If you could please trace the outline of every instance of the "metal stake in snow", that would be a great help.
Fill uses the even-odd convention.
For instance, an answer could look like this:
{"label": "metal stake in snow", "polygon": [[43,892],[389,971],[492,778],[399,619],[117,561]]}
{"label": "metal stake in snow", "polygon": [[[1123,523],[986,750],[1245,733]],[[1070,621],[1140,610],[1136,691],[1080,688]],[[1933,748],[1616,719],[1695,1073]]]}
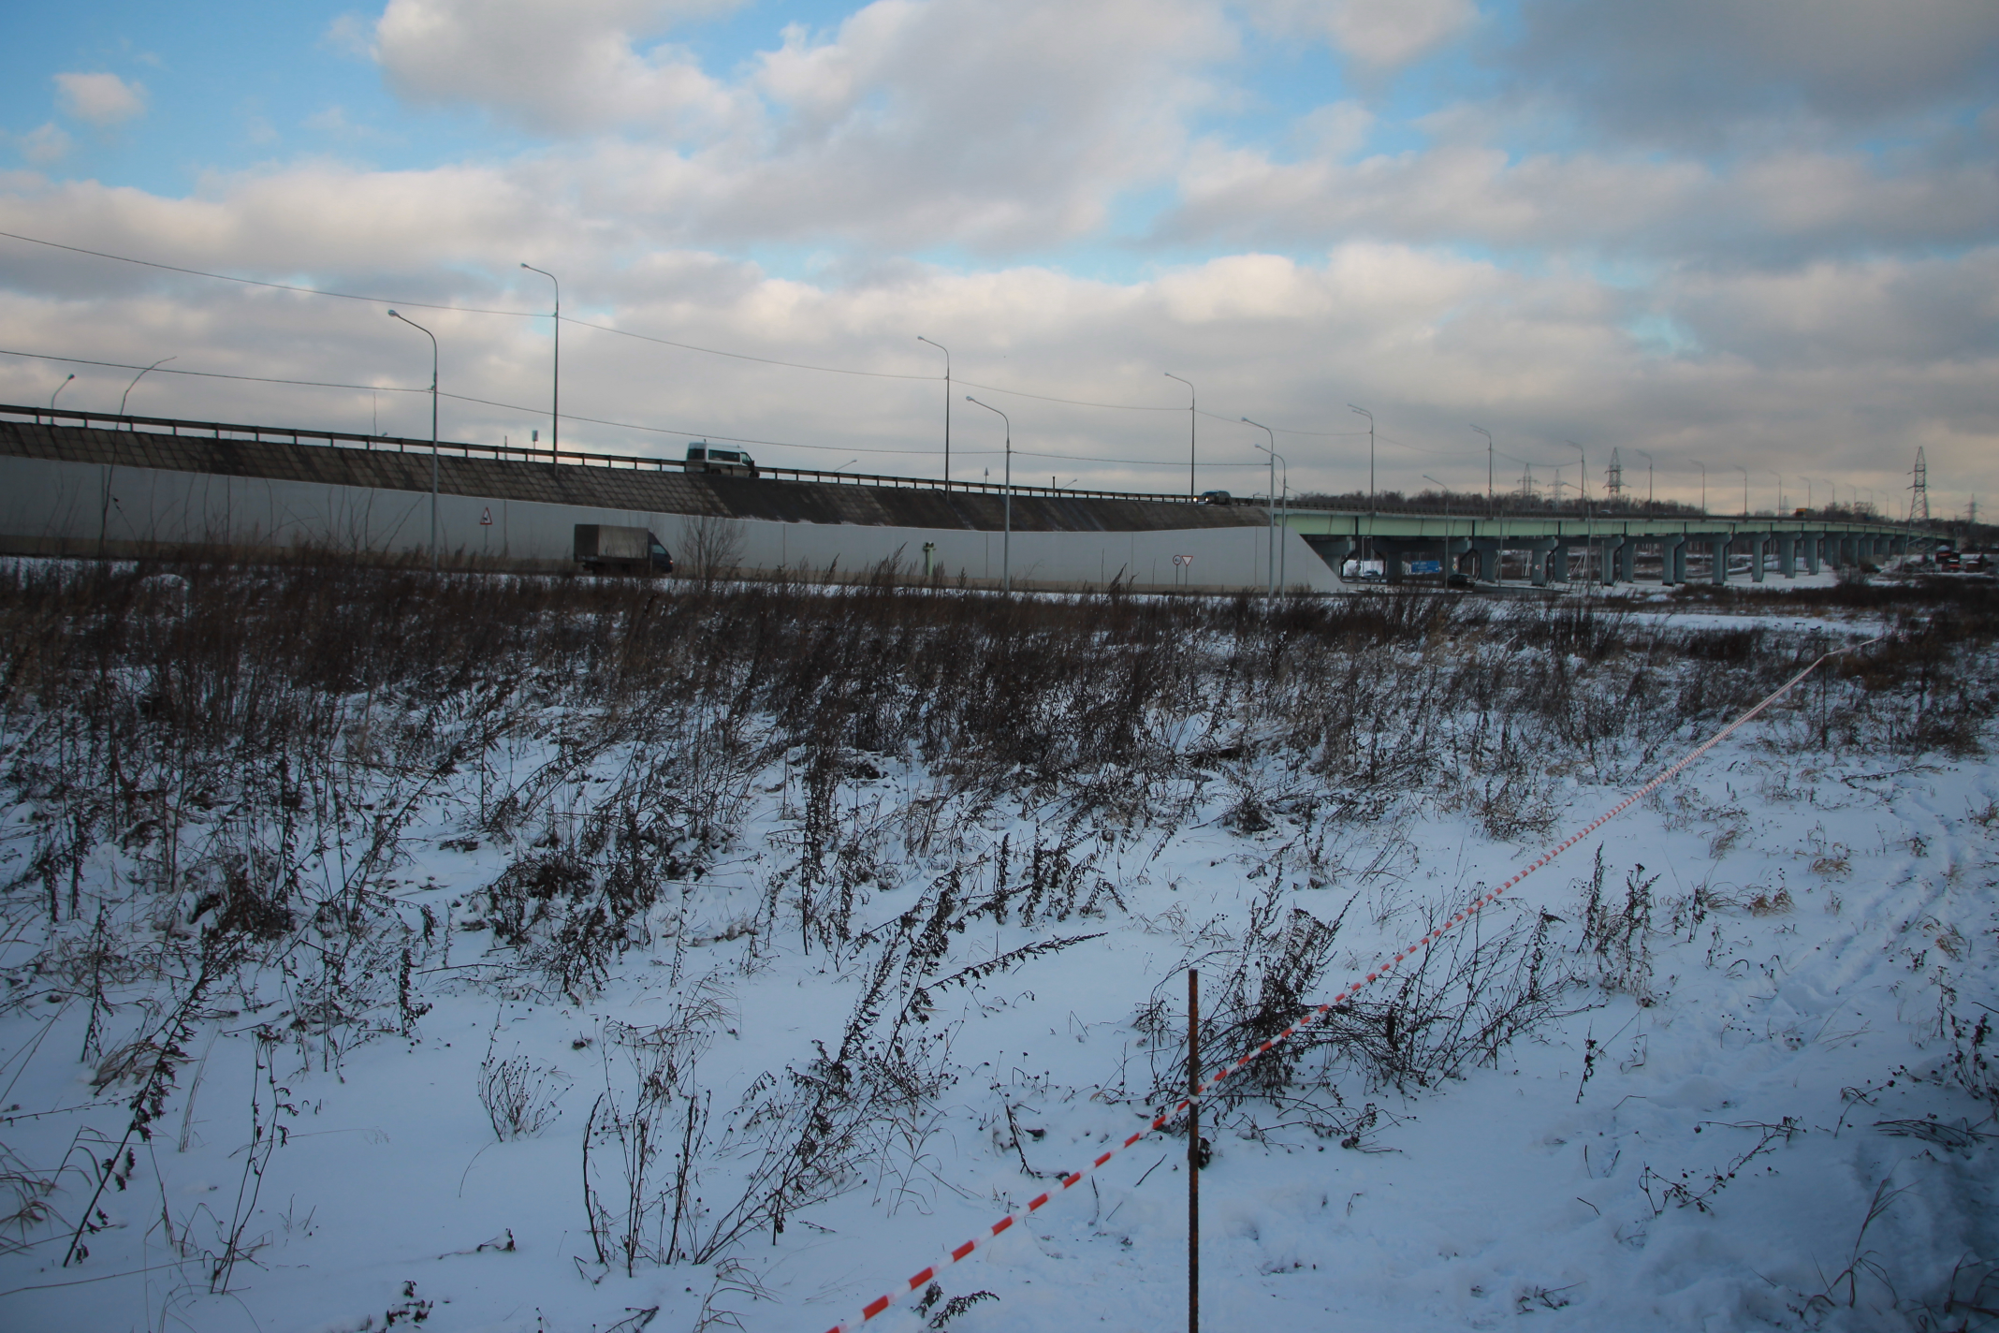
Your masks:
{"label": "metal stake in snow", "polygon": [[1188,1212],[1189,1216],[1188,1293],[1188,1333],[1199,1333],[1199,1219],[1200,1111],[1196,1098],[1200,1090],[1198,1042],[1199,1017],[1197,968],[1188,971],[1188,1010],[1189,1016],[1187,1062],[1189,1108],[1187,1129],[1188,1141]]}
{"label": "metal stake in snow", "polygon": [[[1155,1116],[1146,1126],[1096,1157],[1087,1168],[1062,1174],[1059,1193],[1068,1191],[1117,1155],[1165,1127],[1182,1109],[1188,1112],[1189,1156],[1189,1333],[1197,1333],[1198,1301],[1198,1099],[1268,1052],[1346,1003],[1370,984],[1393,973],[1400,964],[1472,918],[1512,888],[1680,773],[1794,688],[1828,660],[1886,640],[1885,634],[1822,654],[1717,733],[1574,834],[1543,852],[1541,856],[1496,888],[1475,899],[1419,939],[1325,1001],[1302,1014],[1286,1028],[1200,1082],[1196,1036],[1198,1018],[1197,973],[1189,969],[1189,1090],[1185,1100]],[[1008,1214],[989,1226],[983,1233],[947,1250],[945,1259],[926,1267],[906,1280],[900,1291],[880,1295],[861,1309],[860,1318],[836,1325],[827,1333],[849,1333],[886,1311],[898,1296],[920,1290],[937,1275],[939,1267],[961,1262],[981,1247],[1051,1202],[1058,1191],[1049,1190],[1028,1201],[1023,1214]]]}

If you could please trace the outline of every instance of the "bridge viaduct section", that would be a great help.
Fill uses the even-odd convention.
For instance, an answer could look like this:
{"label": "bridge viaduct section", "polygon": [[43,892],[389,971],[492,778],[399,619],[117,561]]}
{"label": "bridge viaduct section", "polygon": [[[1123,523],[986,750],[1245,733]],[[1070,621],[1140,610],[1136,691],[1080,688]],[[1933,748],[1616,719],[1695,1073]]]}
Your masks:
{"label": "bridge viaduct section", "polygon": [[1592,519],[1527,515],[1458,518],[1430,515],[1300,513],[1285,520],[1323,558],[1336,565],[1368,547],[1383,561],[1386,582],[1404,582],[1410,565],[1425,561],[1463,573],[1466,561],[1474,562],[1480,581],[1497,581],[1503,552],[1511,554],[1532,587],[1589,580],[1607,585],[1636,582],[1640,555],[1666,587],[1689,582],[1690,555],[1704,580],[1723,585],[1731,576],[1731,555],[1747,557],[1742,572],[1761,584],[1773,557],[1780,577],[1817,573],[1822,565],[1838,569],[1908,550],[1912,537],[1887,525],[1797,517],[1752,516],[1748,518],[1616,516]]}

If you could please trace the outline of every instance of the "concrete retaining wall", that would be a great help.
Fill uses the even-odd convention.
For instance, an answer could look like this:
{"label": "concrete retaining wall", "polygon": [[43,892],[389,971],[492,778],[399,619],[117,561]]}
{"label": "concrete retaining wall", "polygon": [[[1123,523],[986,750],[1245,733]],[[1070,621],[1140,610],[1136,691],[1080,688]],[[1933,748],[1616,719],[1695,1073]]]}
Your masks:
{"label": "concrete retaining wall", "polygon": [[[421,555],[430,549],[431,496],[417,491],[0,455],[0,543],[18,553],[135,554],[201,545],[280,550],[314,546],[377,556]],[[697,523],[721,524],[740,539],[742,570],[849,576],[891,559],[913,574],[923,571],[925,543],[932,543],[934,567],[949,581],[997,585],[1007,539],[998,531],[863,524],[789,522],[446,494],[438,497],[439,547],[445,561],[515,568],[570,569],[575,523],[605,523],[647,527],[684,562]],[[1091,587],[1119,578],[1141,588],[1255,589],[1266,587],[1266,527],[1233,525],[1174,530],[1013,532],[1011,566],[1015,587]],[[1331,571],[1297,535],[1278,531],[1281,580],[1287,585],[1329,592],[1338,586]],[[1192,558],[1176,570],[1174,555]]]}

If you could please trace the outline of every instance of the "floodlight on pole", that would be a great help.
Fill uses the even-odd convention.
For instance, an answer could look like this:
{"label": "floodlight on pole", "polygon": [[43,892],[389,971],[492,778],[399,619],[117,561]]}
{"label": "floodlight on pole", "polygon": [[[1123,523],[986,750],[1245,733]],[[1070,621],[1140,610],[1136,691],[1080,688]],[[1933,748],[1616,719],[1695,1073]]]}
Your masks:
{"label": "floodlight on pole", "polygon": [[917,340],[932,346],[944,353],[946,360],[945,378],[946,382],[944,432],[943,486],[948,490],[950,475],[951,416],[951,405],[953,394],[952,381],[951,355],[948,349],[923,335],[916,335]]}
{"label": "floodlight on pole", "polygon": [[994,412],[1002,417],[1005,427],[1005,457],[1003,561],[1003,594],[1010,594],[1011,468],[1010,419],[1002,410],[985,403],[970,395],[965,395],[966,400]]}
{"label": "floodlight on pole", "polygon": [[390,308],[388,315],[426,334],[433,343],[433,375],[431,385],[432,412],[431,455],[431,535],[430,542],[432,570],[435,574],[439,569],[438,538],[438,378],[439,350],[434,333]]}
{"label": "floodlight on pole", "polygon": [[559,461],[559,399],[560,329],[562,319],[560,313],[560,282],[553,274],[522,261],[520,268],[549,277],[555,285],[554,324],[554,356],[551,419],[551,462]]}
{"label": "floodlight on pole", "polygon": [[1190,499],[1196,497],[1195,465],[1197,391],[1191,381],[1170,372],[1164,372],[1165,376],[1187,385],[1190,390],[1190,486],[1189,493]]}

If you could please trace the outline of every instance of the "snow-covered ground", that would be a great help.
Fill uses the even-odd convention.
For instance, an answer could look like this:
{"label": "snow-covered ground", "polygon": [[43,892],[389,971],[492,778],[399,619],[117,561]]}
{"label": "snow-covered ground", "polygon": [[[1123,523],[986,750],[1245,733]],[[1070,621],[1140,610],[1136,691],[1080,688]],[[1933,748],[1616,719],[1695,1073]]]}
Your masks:
{"label": "snow-covered ground", "polygon": [[[590,670],[374,681],[318,699],[337,743],[312,759],[260,749],[219,684],[209,777],[149,788],[180,768],[59,722],[90,699],[32,692],[15,664],[4,708],[7,1004],[0,1023],[0,1325],[21,1329],[366,1330],[828,1329],[1011,1211],[1021,1222],[873,1327],[947,1326],[953,1330],[1177,1329],[1186,1318],[1185,1138],[1152,1134],[1066,1192],[1057,1181],[1145,1125],[1184,1080],[1185,968],[1202,969],[1211,1067],[1238,1054],[1219,1043],[1330,996],[1638,787],[1790,672],[1802,652],[1879,633],[1879,616],[1702,605],[1696,618],[1649,606],[1567,638],[1505,629],[1565,613],[1532,606],[1362,643],[1207,620],[1180,636],[1184,687],[1147,694],[1130,733],[1042,768],[1016,754],[992,773],[945,735],[867,745],[868,698],[795,697],[792,714],[732,676],[651,701],[592,694],[611,634],[583,625]],[[1992,1015],[1999,782],[1982,756],[1994,689],[1982,643],[1879,676],[1834,668],[1444,939],[1361,992],[1278,1091],[1205,1111],[1201,1289],[1206,1328],[1960,1328],[1999,1305]],[[1086,736],[1145,674],[1113,641],[1063,696]],[[163,669],[134,647],[103,676],[140,737]],[[134,624],[199,620],[202,592],[158,577],[120,612]],[[96,612],[16,584],[10,633],[50,635]],[[858,616],[843,659],[918,660],[883,622]],[[976,690],[903,667],[874,683],[916,717],[926,690]],[[757,660],[748,643],[691,647],[692,612],[673,641],[686,662]],[[830,708],[847,720],[838,746],[789,745]],[[120,763],[138,798],[63,785]],[[1367,689],[1359,720],[1305,722]]]}

